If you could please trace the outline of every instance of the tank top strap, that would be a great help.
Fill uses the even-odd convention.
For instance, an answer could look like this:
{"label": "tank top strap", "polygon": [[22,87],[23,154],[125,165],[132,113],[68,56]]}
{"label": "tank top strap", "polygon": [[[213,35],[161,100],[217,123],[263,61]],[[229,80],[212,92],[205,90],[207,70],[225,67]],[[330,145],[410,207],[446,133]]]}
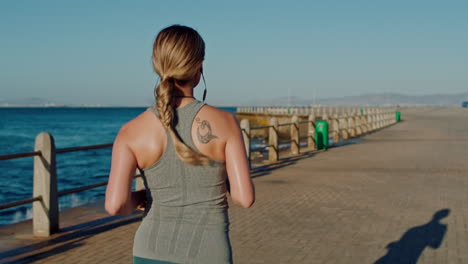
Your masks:
{"label": "tank top strap", "polygon": [[148,110],[149,110],[159,118],[159,112],[157,111],[156,104],[151,105],[149,108],[148,106]]}
{"label": "tank top strap", "polygon": [[177,109],[177,114],[178,122],[176,126],[176,129],[179,135],[184,142],[185,143],[192,148],[196,149],[193,142],[191,134],[193,121],[200,110],[206,103],[196,100],[193,101],[180,109]]}

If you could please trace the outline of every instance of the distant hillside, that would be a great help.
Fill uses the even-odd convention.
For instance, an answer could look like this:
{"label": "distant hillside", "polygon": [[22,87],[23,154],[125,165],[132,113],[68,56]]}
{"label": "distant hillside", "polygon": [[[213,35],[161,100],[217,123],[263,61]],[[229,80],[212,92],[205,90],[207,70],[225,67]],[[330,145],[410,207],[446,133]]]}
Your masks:
{"label": "distant hillside", "polygon": [[[363,106],[383,106],[387,105],[389,106],[393,105],[408,106],[428,105],[439,106],[461,106],[463,101],[468,101],[468,91],[467,93],[455,94],[414,95],[406,95],[393,93],[379,94],[367,94],[356,96],[348,96],[336,98],[326,98],[316,99],[315,103],[320,105],[335,106],[352,106],[356,105]],[[313,99],[300,97],[280,97],[269,100],[254,100],[245,105],[276,105],[280,106],[291,105],[313,105]]]}

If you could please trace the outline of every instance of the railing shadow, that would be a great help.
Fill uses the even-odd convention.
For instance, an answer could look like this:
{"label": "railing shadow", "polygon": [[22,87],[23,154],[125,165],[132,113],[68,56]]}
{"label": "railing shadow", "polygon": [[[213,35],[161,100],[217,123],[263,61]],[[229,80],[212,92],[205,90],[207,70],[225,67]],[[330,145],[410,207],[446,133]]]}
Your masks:
{"label": "railing shadow", "polygon": [[288,166],[292,165],[297,163],[298,160],[309,158],[321,152],[319,151],[308,151],[301,154],[295,156],[280,158],[277,162],[259,166],[253,167],[251,170],[251,177],[253,178],[265,176],[272,173],[271,172],[271,171]]}
{"label": "railing shadow", "polygon": [[[142,220],[141,219],[141,215],[138,213],[128,216],[112,216],[76,225],[61,229],[55,238],[49,239],[33,244],[25,246],[2,252],[0,252],[0,263],[27,263],[35,261],[54,255],[60,254],[71,249],[78,247],[84,244],[80,242],[97,234],[122,226]],[[51,249],[45,251],[37,250],[46,247],[53,246],[58,245]],[[34,251],[39,252],[32,254],[26,254]],[[26,256],[19,256],[24,254]]]}
{"label": "railing shadow", "polygon": [[388,249],[388,253],[379,259],[373,264],[416,264],[420,256],[426,247],[429,247],[435,249],[439,248],[447,230],[447,225],[438,222],[449,215],[450,211],[449,209],[442,209],[435,213],[432,219],[426,224],[414,227],[405,232],[399,241],[389,243],[386,248]]}

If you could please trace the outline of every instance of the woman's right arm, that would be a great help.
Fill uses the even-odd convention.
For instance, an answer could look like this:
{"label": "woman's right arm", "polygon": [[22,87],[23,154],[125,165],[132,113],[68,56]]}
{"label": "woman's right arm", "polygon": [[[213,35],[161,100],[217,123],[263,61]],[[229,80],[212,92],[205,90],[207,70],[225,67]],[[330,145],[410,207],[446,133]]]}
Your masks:
{"label": "woman's right arm", "polygon": [[233,115],[229,114],[230,118],[229,122],[231,128],[226,143],[225,150],[226,166],[230,187],[230,192],[233,202],[245,208],[248,208],[252,206],[255,200],[255,192],[253,183],[250,176],[250,172],[241,130],[237,121]]}

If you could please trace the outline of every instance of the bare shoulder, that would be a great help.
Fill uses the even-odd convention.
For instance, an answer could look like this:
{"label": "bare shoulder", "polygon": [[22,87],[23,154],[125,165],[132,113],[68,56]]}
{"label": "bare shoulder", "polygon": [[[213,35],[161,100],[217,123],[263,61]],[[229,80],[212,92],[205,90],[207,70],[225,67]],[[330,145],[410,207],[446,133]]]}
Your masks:
{"label": "bare shoulder", "polygon": [[219,126],[226,126],[231,129],[234,127],[238,126],[237,120],[235,116],[231,113],[227,111],[208,105],[206,105],[200,110],[198,118],[199,117],[208,120]]}
{"label": "bare shoulder", "polygon": [[147,110],[133,119],[124,124],[120,129],[116,138],[119,142],[123,141],[130,145],[131,145],[133,141],[137,139],[147,130],[142,128],[150,126],[156,123],[149,120],[157,119],[151,111]]}

